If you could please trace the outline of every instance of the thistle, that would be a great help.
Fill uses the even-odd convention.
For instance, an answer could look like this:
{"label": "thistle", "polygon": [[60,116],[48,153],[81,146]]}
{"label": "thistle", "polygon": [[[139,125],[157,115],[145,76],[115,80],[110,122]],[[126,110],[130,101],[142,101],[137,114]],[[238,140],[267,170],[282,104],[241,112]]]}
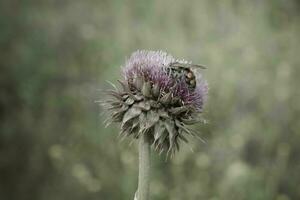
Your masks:
{"label": "thistle", "polygon": [[[148,160],[149,154],[149,144],[156,151],[160,153],[165,152],[167,156],[173,156],[180,148],[180,141],[188,142],[186,136],[198,136],[186,126],[204,121],[200,118],[207,95],[208,89],[207,84],[199,72],[199,68],[204,68],[198,65],[194,65],[184,60],[178,60],[166,53],[161,51],[147,51],[143,50],[134,52],[126,62],[122,69],[124,79],[119,81],[120,87],[108,91],[109,99],[104,101],[103,106],[109,113],[109,118],[107,123],[116,122],[120,123],[121,127],[120,136],[127,137],[140,140],[139,150],[140,150],[140,177],[143,176],[144,178],[139,179],[138,196],[138,200],[142,200],[147,199],[149,186],[143,184],[146,172],[149,164]],[[146,174],[146,180],[149,175]]]}

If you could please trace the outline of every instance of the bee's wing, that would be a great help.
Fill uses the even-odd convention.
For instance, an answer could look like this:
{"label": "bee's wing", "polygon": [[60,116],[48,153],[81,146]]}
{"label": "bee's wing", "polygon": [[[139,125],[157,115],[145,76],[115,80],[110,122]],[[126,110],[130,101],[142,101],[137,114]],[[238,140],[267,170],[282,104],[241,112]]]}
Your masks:
{"label": "bee's wing", "polygon": [[206,69],[206,67],[202,65],[192,64],[185,63],[173,62],[175,63],[171,63],[170,66],[173,67],[189,68],[193,67],[196,68]]}
{"label": "bee's wing", "polygon": [[184,67],[185,68],[182,63],[177,62],[173,62],[172,64],[171,62],[169,66],[172,67],[177,68],[175,67],[181,68],[179,67]]}
{"label": "bee's wing", "polygon": [[203,69],[207,69],[207,67],[202,65],[191,64],[191,67],[199,68]]}

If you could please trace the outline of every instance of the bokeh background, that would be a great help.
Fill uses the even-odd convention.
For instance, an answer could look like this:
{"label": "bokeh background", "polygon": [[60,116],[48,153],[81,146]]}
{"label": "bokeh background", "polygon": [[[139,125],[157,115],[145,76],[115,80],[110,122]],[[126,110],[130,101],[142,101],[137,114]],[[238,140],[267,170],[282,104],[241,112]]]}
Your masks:
{"label": "bokeh background", "polygon": [[0,3],[0,175],[0,200],[7,200],[125,200],[132,199],[137,185],[138,161],[136,144],[126,140],[121,143],[117,137],[118,129],[117,125],[105,128],[103,124],[105,117],[99,114],[103,110],[94,102],[104,97],[100,90],[110,87],[106,80],[114,82],[120,77],[120,67],[131,53],[138,49],[166,50],[175,56],[208,66],[204,74],[210,85],[209,100],[203,115],[210,123],[194,127],[207,142],[191,141],[191,148],[185,145],[174,159],[166,161],[164,156],[152,155],[151,199],[156,200],[191,200],[300,200],[300,66],[300,2],[296,0],[253,0],[190,1],[170,0],[161,1],[131,0],[29,0],[25,1],[7,0]]}

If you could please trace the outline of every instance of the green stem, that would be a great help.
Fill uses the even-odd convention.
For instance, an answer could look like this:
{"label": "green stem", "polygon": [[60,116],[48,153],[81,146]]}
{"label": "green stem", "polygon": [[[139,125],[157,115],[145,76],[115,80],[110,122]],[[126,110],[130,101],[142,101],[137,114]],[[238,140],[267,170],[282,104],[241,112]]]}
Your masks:
{"label": "green stem", "polygon": [[149,192],[150,172],[150,145],[148,139],[147,134],[142,134],[142,135],[139,139],[139,169],[138,188],[138,200],[149,200]]}

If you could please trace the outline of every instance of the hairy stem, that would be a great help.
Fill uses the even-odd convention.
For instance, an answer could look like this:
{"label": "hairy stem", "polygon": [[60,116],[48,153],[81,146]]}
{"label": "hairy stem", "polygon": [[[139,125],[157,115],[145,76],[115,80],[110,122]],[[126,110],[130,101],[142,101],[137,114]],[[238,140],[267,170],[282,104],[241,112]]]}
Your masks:
{"label": "hairy stem", "polygon": [[139,139],[139,169],[138,188],[138,192],[137,190],[138,196],[138,200],[149,200],[149,192],[150,172],[150,145],[148,139],[147,134],[142,134],[142,135]]}

